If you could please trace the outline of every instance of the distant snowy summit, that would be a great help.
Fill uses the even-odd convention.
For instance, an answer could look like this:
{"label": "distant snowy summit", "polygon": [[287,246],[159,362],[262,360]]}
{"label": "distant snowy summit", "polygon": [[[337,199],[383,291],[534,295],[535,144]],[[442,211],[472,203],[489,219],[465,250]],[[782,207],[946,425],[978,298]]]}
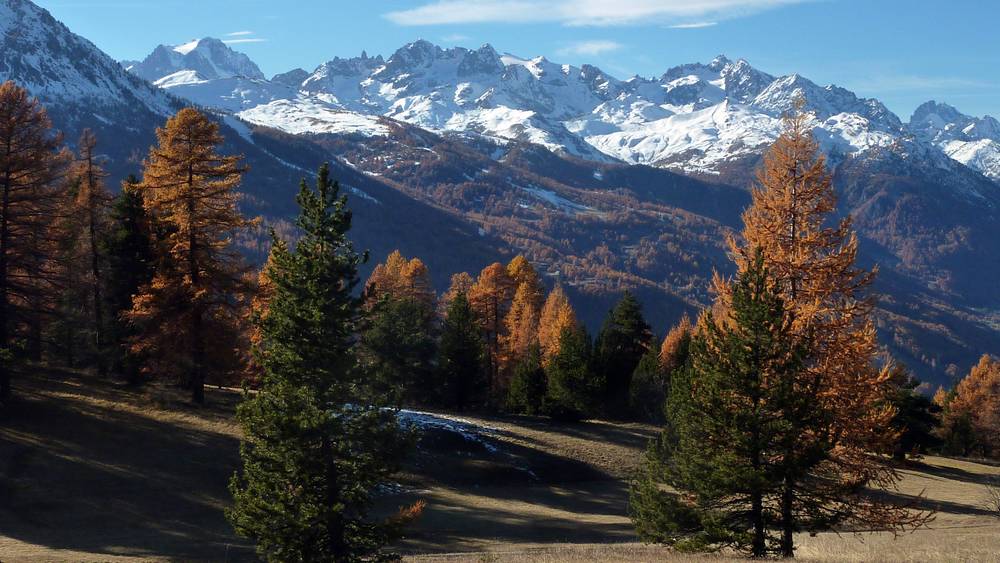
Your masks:
{"label": "distant snowy summit", "polygon": [[[782,116],[793,109],[796,99],[802,98],[814,121],[817,140],[833,162],[879,150],[895,150],[903,154],[939,155],[945,162],[952,159],[1000,181],[999,128],[994,118],[973,119],[941,104],[922,107],[907,125],[876,99],[862,98],[839,86],[820,86],[798,74],[776,77],[755,68],[746,61],[718,57],[711,62],[676,66],[657,78],[633,77],[622,81],[591,65],[574,66],[555,63],[543,57],[527,58],[498,53],[490,44],[474,49],[440,47],[423,40],[406,45],[388,57],[333,58],[310,73],[300,68],[266,79],[252,60],[216,39],[207,38],[179,46],[160,46],[142,62],[126,64],[130,71],[196,104],[232,113],[248,121],[294,133],[352,133],[375,136],[386,132],[382,117],[409,123],[432,131],[482,135],[494,139],[526,141],[581,158],[658,166],[699,174],[716,174],[729,163],[758,156],[780,133]],[[946,162],[924,164],[948,168]]]}

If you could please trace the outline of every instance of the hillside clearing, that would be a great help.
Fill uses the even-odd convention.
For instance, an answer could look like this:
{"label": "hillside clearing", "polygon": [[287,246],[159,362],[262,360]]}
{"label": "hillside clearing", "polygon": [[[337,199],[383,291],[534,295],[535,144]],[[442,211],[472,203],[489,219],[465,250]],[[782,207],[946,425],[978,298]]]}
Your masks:
{"label": "hillside clearing", "polygon": [[[222,513],[229,500],[226,483],[238,464],[239,431],[231,416],[239,394],[228,390],[209,390],[209,407],[195,409],[176,399],[178,393],[156,387],[136,392],[77,373],[41,369],[30,379],[19,379],[18,399],[8,417],[0,422],[0,561],[253,561],[252,548],[233,534]],[[463,428],[482,428],[482,435],[470,439],[457,432],[429,428],[398,486],[380,502],[386,511],[420,498],[429,502],[425,515],[399,547],[414,562],[688,561],[693,558],[638,544],[626,514],[627,487],[622,480],[636,467],[641,450],[657,430],[649,425],[596,422],[557,426],[543,419],[436,415],[441,420],[459,420]],[[926,491],[925,507],[939,511],[930,528],[895,539],[886,534],[801,537],[800,558],[817,561],[1000,561],[1000,520],[984,508],[986,476],[1000,474],[1000,467],[931,457],[905,471],[899,495],[911,496]]]}

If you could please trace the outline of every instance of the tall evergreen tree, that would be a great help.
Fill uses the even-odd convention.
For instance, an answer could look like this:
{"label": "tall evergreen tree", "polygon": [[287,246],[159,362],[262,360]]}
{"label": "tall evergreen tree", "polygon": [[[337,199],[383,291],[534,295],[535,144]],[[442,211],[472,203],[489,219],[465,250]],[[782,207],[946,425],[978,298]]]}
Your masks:
{"label": "tall evergreen tree", "polygon": [[433,363],[436,355],[436,344],[434,320],[434,309],[427,303],[414,297],[393,298],[386,296],[378,300],[367,316],[361,339],[361,354],[364,370],[390,399],[390,403],[395,406],[426,404],[435,404],[440,390],[433,379],[435,372]]}
{"label": "tall evergreen tree", "polygon": [[258,393],[246,395],[237,415],[246,436],[241,448],[244,469],[230,481],[235,503],[227,515],[239,533],[255,541],[260,555],[270,561],[322,561],[351,562],[383,559],[389,529],[368,517],[374,491],[398,468],[403,442],[394,411],[384,408],[387,401],[372,388],[370,379],[359,369],[355,346],[362,309],[360,299],[352,294],[359,282],[357,269],[367,258],[355,251],[348,237],[352,216],[337,184],[330,180],[328,166],[321,167],[315,191],[303,182],[297,199],[302,211],[296,223],[303,235],[293,249],[275,236],[268,276],[273,287],[267,316],[261,319],[261,342],[257,351],[265,373]]}
{"label": "tall evergreen tree", "polygon": [[595,375],[592,364],[592,341],[583,327],[566,327],[560,337],[558,351],[545,369],[547,380],[547,389],[543,407],[549,416],[560,420],[575,421],[594,414],[596,410],[597,399],[603,391],[603,382]]}
{"label": "tall evergreen tree", "polygon": [[121,191],[112,203],[108,219],[108,227],[101,245],[107,260],[107,269],[104,298],[109,317],[108,330],[108,341],[111,346],[110,368],[125,374],[129,382],[135,385],[139,380],[139,362],[128,350],[127,342],[134,334],[133,328],[125,317],[132,308],[133,296],[139,293],[140,289],[151,282],[153,273],[152,227],[144,207],[142,191],[138,187],[138,179],[131,175],[123,182]]}
{"label": "tall evergreen tree", "polygon": [[890,405],[894,408],[895,415],[892,420],[892,425],[899,437],[890,452],[897,461],[905,461],[907,455],[919,455],[939,446],[941,442],[935,434],[938,424],[938,416],[941,410],[931,399],[919,391],[920,383],[905,367],[897,364],[892,371],[892,381],[895,391],[890,398]]}
{"label": "tall evergreen tree", "polygon": [[669,429],[649,449],[644,474],[632,487],[630,511],[642,538],[693,550],[717,551],[729,547],[758,558],[781,551],[780,520],[777,510],[783,479],[781,454],[784,444],[800,431],[811,431],[786,417],[815,398],[797,391],[795,381],[804,364],[807,348],[792,332],[791,321],[767,274],[760,254],[734,285],[727,319],[717,320],[710,312],[704,317],[703,329],[691,344],[691,367],[675,374],[667,413]]}
{"label": "tall evergreen tree", "polygon": [[141,188],[147,213],[165,231],[162,239],[157,241],[154,279],[136,296],[129,318],[139,329],[132,349],[148,361],[147,370],[159,374],[172,374],[187,384],[196,403],[204,403],[204,384],[208,373],[223,374],[238,372],[240,359],[239,346],[242,297],[248,289],[247,267],[241,255],[232,243],[235,236],[249,229],[254,222],[244,217],[238,209],[239,194],[237,188],[244,170],[237,156],[222,156],[216,151],[223,141],[218,124],[190,107],[182,110],[157,131],[158,145],[152,148],[144,166]]}
{"label": "tall evergreen tree", "polygon": [[22,88],[9,81],[0,85],[0,405],[10,397],[13,366],[20,344],[27,340],[29,355],[39,356],[41,339],[41,317],[55,297],[61,273],[51,259],[58,235],[52,229],[53,219],[57,217],[63,191],[59,184],[69,157],[60,150],[61,138],[52,131],[50,121],[44,108]]}
{"label": "tall evergreen tree", "polygon": [[608,414],[620,417],[629,415],[628,409],[632,376],[641,359],[650,349],[653,336],[650,327],[643,317],[640,304],[630,292],[626,291],[621,299],[609,313],[598,336],[595,348],[596,367],[605,383],[603,406]]}
{"label": "tall evergreen tree", "polygon": [[442,392],[442,405],[462,411],[471,408],[480,408],[486,405],[488,398],[488,380],[483,361],[485,350],[479,331],[479,326],[473,310],[464,292],[459,291],[450,299],[443,323],[439,347],[438,372],[438,379]]}
{"label": "tall evergreen tree", "polygon": [[518,364],[515,369],[508,394],[507,405],[507,411],[531,415],[541,414],[546,392],[546,374],[541,362],[541,350],[537,344],[533,344]]}

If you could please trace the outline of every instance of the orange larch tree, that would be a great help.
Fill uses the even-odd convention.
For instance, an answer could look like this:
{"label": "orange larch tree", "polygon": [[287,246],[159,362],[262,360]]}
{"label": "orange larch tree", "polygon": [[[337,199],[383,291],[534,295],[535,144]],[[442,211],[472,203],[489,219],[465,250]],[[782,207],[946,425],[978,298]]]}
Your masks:
{"label": "orange larch tree", "polygon": [[954,391],[954,395],[946,404],[943,427],[948,428],[956,424],[960,420],[967,421],[972,431],[970,450],[966,455],[973,453],[983,456],[995,457],[1000,451],[1000,361],[990,355],[984,355],[968,375],[959,382]]}
{"label": "orange larch tree", "polygon": [[29,349],[40,350],[40,318],[56,292],[61,270],[52,258],[53,248],[59,235],[53,227],[53,219],[58,215],[64,191],[60,183],[68,161],[68,154],[60,150],[61,138],[52,131],[51,123],[44,108],[22,88],[9,81],[0,85],[0,404],[10,396],[15,340],[22,336],[29,341]]}
{"label": "orange larch tree", "polygon": [[559,353],[561,337],[565,329],[572,329],[578,326],[577,317],[562,286],[557,284],[549,294],[542,309],[539,321],[538,339],[542,354],[542,363],[547,367],[553,358]]}
{"label": "orange larch tree", "polygon": [[432,307],[436,299],[432,285],[428,268],[419,258],[406,259],[398,249],[390,254],[385,263],[376,266],[366,283],[365,290],[369,306],[373,305],[382,297],[388,297],[398,299],[411,298]]}
{"label": "orange larch tree", "polygon": [[76,218],[81,224],[82,236],[77,238],[79,245],[79,255],[86,265],[86,282],[89,287],[91,302],[91,318],[94,334],[94,344],[98,359],[98,368],[102,373],[106,368],[103,357],[105,323],[103,316],[104,302],[102,296],[104,266],[100,240],[106,226],[112,198],[103,181],[109,176],[102,167],[96,152],[97,138],[90,129],[85,129],[80,137],[78,149],[79,154],[71,172],[77,191],[73,204]]}
{"label": "orange larch tree", "polygon": [[146,211],[165,232],[158,243],[154,279],[134,299],[130,319],[141,330],[133,343],[133,350],[149,360],[146,370],[163,375],[172,374],[190,386],[193,402],[204,403],[204,384],[208,373],[234,373],[242,356],[238,349],[242,296],[247,290],[246,264],[233,244],[234,237],[252,227],[256,222],[247,218],[237,209],[240,196],[237,189],[245,170],[237,156],[225,156],[216,152],[223,141],[217,124],[196,110],[188,108],[181,111],[157,131],[158,145],[153,147],[145,163],[141,185]]}
{"label": "orange larch tree", "polygon": [[516,288],[503,264],[495,263],[483,269],[467,296],[482,330],[485,344],[488,372],[490,376],[490,388],[494,398],[501,401],[500,388],[501,347],[506,331],[505,320],[510,309]]}
{"label": "orange larch tree", "polygon": [[[813,397],[806,412],[787,413],[789,421],[813,420],[821,414],[824,423],[801,429],[800,439],[785,451],[788,473],[782,498],[783,554],[793,556],[792,532],[829,527],[834,522],[852,520],[879,529],[897,531],[922,522],[922,516],[887,502],[883,497],[861,494],[865,486],[892,488],[900,478],[895,470],[871,456],[871,452],[883,451],[896,436],[888,429],[894,413],[886,405],[891,389],[890,369],[875,366],[879,351],[872,314],[875,301],[867,291],[876,273],[856,267],[858,243],[848,218],[831,227],[827,224],[836,207],[831,176],[811,132],[809,116],[800,111],[786,118],[785,131],[766,154],[752,193],[753,204],[743,214],[745,226],[740,240],[730,239],[731,250],[740,273],[751,267],[756,249],[762,251],[766,266],[788,308],[796,335],[812,344],[806,368],[796,386]],[[824,451],[825,460],[807,475],[792,477],[802,459]],[[733,288],[717,275],[714,284],[721,306],[728,309]]]}

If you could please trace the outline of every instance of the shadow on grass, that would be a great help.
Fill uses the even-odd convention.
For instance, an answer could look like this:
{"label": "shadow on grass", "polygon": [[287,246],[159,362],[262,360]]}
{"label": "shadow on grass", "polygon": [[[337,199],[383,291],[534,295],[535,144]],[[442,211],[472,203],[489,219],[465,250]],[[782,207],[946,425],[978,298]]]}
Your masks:
{"label": "shadow on grass", "polygon": [[[193,416],[191,425],[157,420],[154,414],[146,415],[100,402],[139,398],[106,382],[86,381],[86,393],[81,393],[82,382],[74,375],[42,370],[33,381],[22,379],[17,399],[0,427],[0,535],[51,548],[112,555],[163,556],[176,560],[237,561],[254,559],[252,549],[235,535],[222,513],[229,500],[227,481],[239,464],[237,438],[199,426]],[[78,393],[96,401],[73,396]]]}

